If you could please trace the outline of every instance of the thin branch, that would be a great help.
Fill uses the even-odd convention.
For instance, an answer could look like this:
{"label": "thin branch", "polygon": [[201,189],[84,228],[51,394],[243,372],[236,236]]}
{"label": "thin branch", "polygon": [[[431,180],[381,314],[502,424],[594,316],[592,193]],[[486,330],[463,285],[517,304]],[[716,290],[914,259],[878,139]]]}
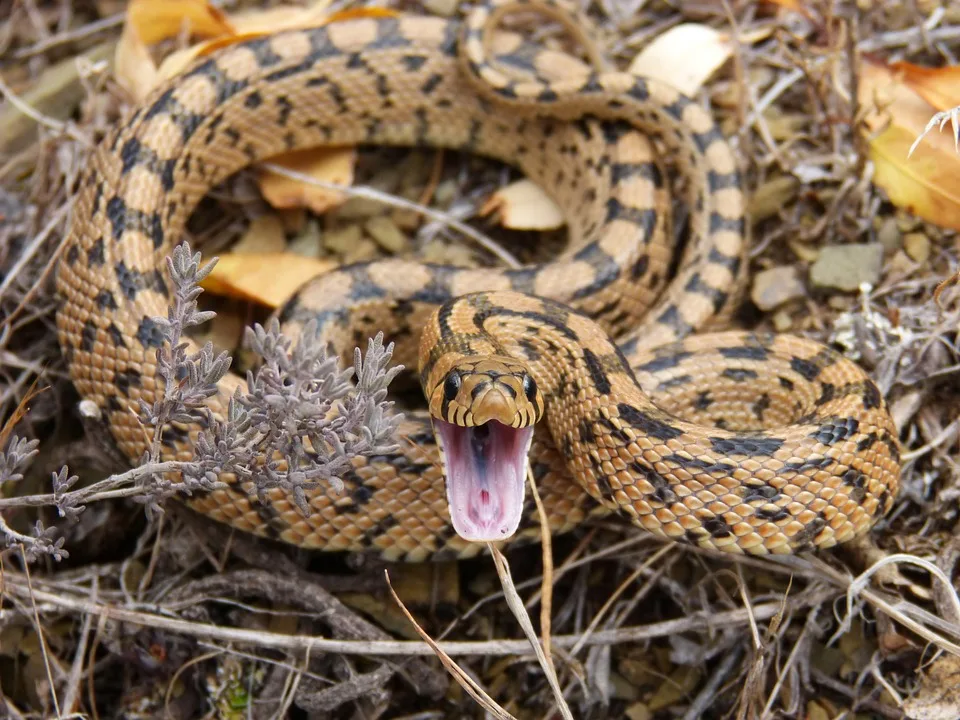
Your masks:
{"label": "thin branch", "polygon": [[[210,624],[193,622],[156,614],[34,589],[36,600],[70,611],[103,615],[117,621],[180,633],[188,636],[210,640],[247,643],[267,648],[364,655],[403,656],[428,656],[434,653],[426,644],[415,641],[351,641],[222,627]],[[676,619],[643,625],[595,632],[586,645],[611,645],[635,642],[687,632],[747,624],[751,615],[757,620],[770,619],[784,608],[781,602],[770,602],[757,605],[750,610],[742,608],[721,612],[702,612]],[[440,647],[451,656],[523,655],[531,651],[528,640],[504,640],[476,642],[440,642]],[[787,606],[794,611],[818,605],[835,597],[835,592],[820,589],[792,599]],[[30,597],[23,576],[17,572],[8,572],[6,576],[7,592],[20,597]],[[581,640],[581,634],[553,636],[553,644],[560,647],[570,647]]]}

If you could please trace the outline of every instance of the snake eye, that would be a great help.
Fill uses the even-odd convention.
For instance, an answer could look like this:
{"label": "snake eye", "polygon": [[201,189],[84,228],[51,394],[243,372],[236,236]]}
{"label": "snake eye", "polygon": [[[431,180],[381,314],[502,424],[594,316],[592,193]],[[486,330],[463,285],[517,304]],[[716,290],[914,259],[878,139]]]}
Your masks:
{"label": "snake eye", "polygon": [[522,383],[522,388],[528,401],[534,402],[537,391],[537,385],[535,380],[529,374],[525,374]]}
{"label": "snake eye", "polygon": [[450,372],[446,378],[444,384],[444,399],[449,402],[455,399],[461,387],[462,382],[460,375],[456,372]]}

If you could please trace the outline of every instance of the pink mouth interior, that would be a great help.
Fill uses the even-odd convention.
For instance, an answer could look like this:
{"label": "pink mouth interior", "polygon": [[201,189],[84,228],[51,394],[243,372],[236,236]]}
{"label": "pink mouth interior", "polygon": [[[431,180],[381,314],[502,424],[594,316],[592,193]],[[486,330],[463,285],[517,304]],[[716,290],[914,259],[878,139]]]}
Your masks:
{"label": "pink mouth interior", "polygon": [[528,451],[533,437],[533,427],[515,429],[492,420],[478,427],[465,428],[434,418],[434,423],[445,459],[447,497],[454,529],[464,539],[477,542],[505,540],[516,532],[522,515]]}

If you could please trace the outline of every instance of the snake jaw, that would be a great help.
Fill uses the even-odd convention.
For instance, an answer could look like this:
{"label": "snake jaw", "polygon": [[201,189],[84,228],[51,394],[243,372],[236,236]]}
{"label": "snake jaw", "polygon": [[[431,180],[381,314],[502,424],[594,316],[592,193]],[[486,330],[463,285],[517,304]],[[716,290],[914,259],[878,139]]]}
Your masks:
{"label": "snake jaw", "polygon": [[475,542],[505,541],[517,531],[522,515],[525,492],[525,479],[529,450],[533,436],[533,426],[516,429],[495,421],[472,427],[462,427],[434,418],[434,425],[446,471],[446,489],[452,524],[458,535],[467,540]]}

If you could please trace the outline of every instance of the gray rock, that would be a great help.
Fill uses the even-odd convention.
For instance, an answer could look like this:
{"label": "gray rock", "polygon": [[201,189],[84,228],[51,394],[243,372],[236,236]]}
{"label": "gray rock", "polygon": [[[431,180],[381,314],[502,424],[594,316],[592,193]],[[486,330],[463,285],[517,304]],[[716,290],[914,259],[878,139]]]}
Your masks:
{"label": "gray rock", "polygon": [[835,289],[845,291],[856,291],[863,282],[876,286],[880,278],[884,252],[884,245],[878,242],[867,244],[822,247],[818,258],[811,268],[810,279],[814,287],[825,289]]}

